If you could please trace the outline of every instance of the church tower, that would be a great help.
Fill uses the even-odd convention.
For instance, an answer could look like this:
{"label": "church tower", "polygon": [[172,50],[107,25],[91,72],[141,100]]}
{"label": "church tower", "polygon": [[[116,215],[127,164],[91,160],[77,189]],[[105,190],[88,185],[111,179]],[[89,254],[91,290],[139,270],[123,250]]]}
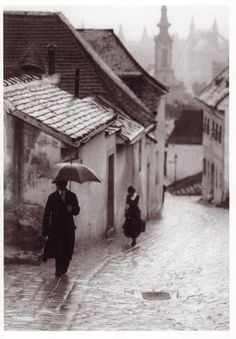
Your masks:
{"label": "church tower", "polygon": [[162,5],[161,10],[161,17],[160,21],[158,25],[160,31],[158,35],[154,37],[155,41],[155,62],[154,77],[168,86],[172,84],[174,80],[174,73],[172,67],[172,46],[173,40],[169,34],[168,30],[171,25],[168,21],[167,16],[167,7]]}

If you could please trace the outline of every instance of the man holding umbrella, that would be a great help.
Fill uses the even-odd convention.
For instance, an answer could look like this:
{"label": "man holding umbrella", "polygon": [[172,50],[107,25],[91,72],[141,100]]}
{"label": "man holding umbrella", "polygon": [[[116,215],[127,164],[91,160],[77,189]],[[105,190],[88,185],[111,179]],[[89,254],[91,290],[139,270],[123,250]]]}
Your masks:
{"label": "man holding umbrella", "polygon": [[73,252],[75,239],[75,230],[76,228],[74,222],[73,215],[79,215],[80,209],[76,195],[67,189],[67,180],[56,180],[52,182],[56,184],[57,190],[49,195],[44,214],[42,230],[42,236],[46,238],[46,243],[42,259],[46,262],[48,258],[55,258],[56,271],[54,276],[59,277],[63,275],[67,272]]}

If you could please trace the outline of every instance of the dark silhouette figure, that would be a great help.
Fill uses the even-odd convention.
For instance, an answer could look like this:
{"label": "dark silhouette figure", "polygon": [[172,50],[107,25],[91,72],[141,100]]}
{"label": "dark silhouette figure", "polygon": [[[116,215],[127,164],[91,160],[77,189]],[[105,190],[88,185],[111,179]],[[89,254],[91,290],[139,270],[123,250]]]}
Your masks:
{"label": "dark silhouette figure", "polygon": [[139,195],[137,194],[135,189],[131,186],[128,189],[128,193],[126,198],[126,202],[125,217],[126,218],[125,222],[123,226],[125,236],[131,238],[132,238],[132,246],[136,246],[136,239],[139,235],[141,231],[141,214],[140,209],[138,205],[139,201]]}
{"label": "dark silhouette figure", "polygon": [[55,273],[56,277],[59,277],[66,273],[74,250],[75,232],[76,228],[74,222],[73,215],[79,215],[80,209],[76,195],[67,189],[67,181],[56,181],[57,190],[49,195],[46,206],[43,221],[42,232],[42,236],[46,238],[46,243],[42,259],[46,262],[48,258],[55,258],[56,271]]}

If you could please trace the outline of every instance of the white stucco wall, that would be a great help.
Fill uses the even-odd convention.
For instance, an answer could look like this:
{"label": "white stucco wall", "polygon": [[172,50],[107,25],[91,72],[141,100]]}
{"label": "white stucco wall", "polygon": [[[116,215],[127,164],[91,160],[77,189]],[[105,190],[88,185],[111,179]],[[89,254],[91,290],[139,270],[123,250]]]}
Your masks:
{"label": "white stucco wall", "polygon": [[[171,183],[175,181],[198,173],[202,171],[203,153],[203,149],[202,145],[188,145],[168,144],[167,163],[167,173],[168,183]],[[176,162],[175,161],[175,155],[177,155]],[[176,175],[175,173],[176,170]]]}

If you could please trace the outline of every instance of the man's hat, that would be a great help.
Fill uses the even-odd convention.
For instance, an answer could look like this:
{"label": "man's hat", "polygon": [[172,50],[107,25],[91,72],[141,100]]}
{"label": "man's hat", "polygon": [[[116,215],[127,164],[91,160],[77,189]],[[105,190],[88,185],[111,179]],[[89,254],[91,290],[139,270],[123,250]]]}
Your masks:
{"label": "man's hat", "polygon": [[57,184],[61,185],[65,185],[66,186],[68,182],[67,180],[54,180],[51,182]]}

